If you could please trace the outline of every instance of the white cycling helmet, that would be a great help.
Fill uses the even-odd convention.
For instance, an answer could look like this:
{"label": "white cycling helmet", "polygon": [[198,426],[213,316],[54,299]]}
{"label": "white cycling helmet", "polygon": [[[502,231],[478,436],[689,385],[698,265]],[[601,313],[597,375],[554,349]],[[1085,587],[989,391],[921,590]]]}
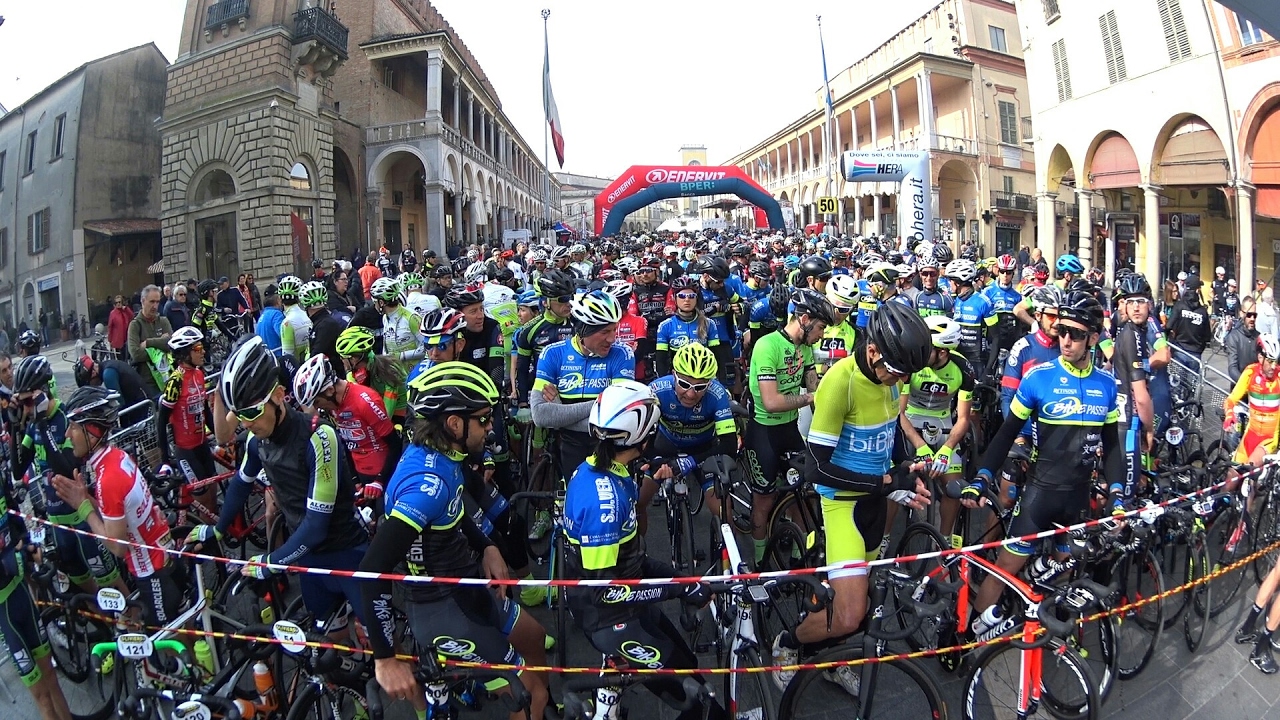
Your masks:
{"label": "white cycling helmet", "polygon": [[1280,359],[1280,340],[1274,335],[1270,333],[1262,333],[1257,338],[1258,353],[1266,359],[1272,360],[1276,360]]}
{"label": "white cycling helmet", "polygon": [[945,271],[946,277],[955,279],[963,283],[971,283],[977,275],[977,268],[973,261],[965,259],[956,259],[947,264]]}
{"label": "white cycling helmet", "polygon": [[961,325],[954,319],[947,316],[936,315],[925,318],[926,324],[929,328],[932,339],[932,343],[935,348],[942,348],[953,350],[958,347],[961,337]]}
{"label": "white cycling helmet", "polygon": [[295,372],[293,382],[293,394],[296,401],[303,406],[312,407],[320,393],[333,386],[337,379],[327,356],[322,353],[317,353],[304,362]]}
{"label": "white cycling helmet", "polygon": [[586,253],[586,247],[581,244],[575,244],[570,247],[569,251],[571,254]]}
{"label": "white cycling helmet", "polygon": [[381,277],[374,281],[370,289],[370,295],[373,299],[388,302],[397,302],[399,298],[400,289],[398,282],[391,278],[385,277]]}
{"label": "white cycling helmet", "polygon": [[617,265],[619,270],[628,275],[634,274],[639,269],[639,261],[633,257],[625,257],[618,260]]}
{"label": "white cycling helmet", "polygon": [[569,254],[568,248],[562,246],[558,246],[551,249],[550,258],[552,261],[556,261],[567,258]]}
{"label": "white cycling helmet", "polygon": [[571,303],[571,315],[574,320],[584,325],[591,326],[603,326],[619,322],[622,316],[622,307],[615,297],[602,290],[596,290],[574,299]]}
{"label": "white cycling helmet", "polygon": [[488,264],[484,262],[475,262],[468,266],[464,274],[464,279],[466,283],[481,283],[488,280],[489,270]]}
{"label": "white cycling helmet", "polygon": [[827,298],[837,310],[850,311],[857,305],[859,296],[857,281],[852,276],[846,275],[835,275],[830,280],[826,289]]}
{"label": "white cycling helmet", "polygon": [[193,346],[203,341],[204,337],[203,333],[197,328],[193,326],[184,326],[173,333],[167,344],[171,351],[179,351]]}
{"label": "white cycling helmet", "polygon": [[609,440],[619,447],[629,447],[641,444],[653,432],[660,418],[658,401],[648,386],[633,380],[622,380],[604,389],[594,401],[588,418],[591,435],[600,440]]}

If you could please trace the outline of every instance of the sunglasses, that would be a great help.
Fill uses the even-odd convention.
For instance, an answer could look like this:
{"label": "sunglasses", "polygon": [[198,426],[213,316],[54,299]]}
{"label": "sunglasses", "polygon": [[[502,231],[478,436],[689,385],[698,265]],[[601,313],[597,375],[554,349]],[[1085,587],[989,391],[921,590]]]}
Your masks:
{"label": "sunglasses", "polygon": [[275,391],[275,386],[261,402],[243,409],[235,410],[234,413],[238,420],[245,422],[254,422],[262,416],[266,407]]}
{"label": "sunglasses", "polygon": [[482,427],[489,427],[493,422],[493,413],[491,412],[481,415],[473,415],[469,417],[477,422]]}
{"label": "sunglasses", "polygon": [[705,391],[709,386],[711,382],[695,383],[691,383],[681,378],[677,377],[676,380],[677,387],[682,390],[698,393]]}
{"label": "sunglasses", "polygon": [[1012,275],[1015,274],[1015,270],[1011,269],[1007,269],[1009,270],[1002,270],[1001,269],[1000,274],[1008,275]]}
{"label": "sunglasses", "polygon": [[1081,328],[1060,326],[1057,329],[1057,334],[1059,338],[1070,338],[1072,342],[1082,342],[1088,339],[1090,331]]}
{"label": "sunglasses", "polygon": [[1259,313],[1253,312],[1247,312],[1243,314],[1245,318],[1247,318],[1256,319],[1258,314]]}
{"label": "sunglasses", "polygon": [[895,368],[882,357],[877,361],[873,367],[883,368],[888,373],[894,377],[901,379],[906,378],[909,374],[901,371]]}
{"label": "sunglasses", "polygon": [[918,273],[922,277],[938,277],[939,273],[938,271],[927,270],[923,270]]}
{"label": "sunglasses", "polygon": [[832,277],[832,273],[825,273],[818,276],[817,279],[821,282],[825,282],[829,281]]}
{"label": "sunglasses", "polygon": [[573,299],[573,295],[562,295],[550,299],[550,300],[561,303],[570,303]]}
{"label": "sunglasses", "polygon": [[681,292],[676,294],[676,298],[679,299],[686,300],[697,299],[698,296],[697,293],[691,292]]}
{"label": "sunglasses", "polygon": [[1150,299],[1145,297],[1139,296],[1125,298],[1125,302],[1131,304],[1145,305],[1150,303]]}
{"label": "sunglasses", "polygon": [[658,269],[649,267],[645,267],[638,270],[638,274],[647,274],[656,273]]}

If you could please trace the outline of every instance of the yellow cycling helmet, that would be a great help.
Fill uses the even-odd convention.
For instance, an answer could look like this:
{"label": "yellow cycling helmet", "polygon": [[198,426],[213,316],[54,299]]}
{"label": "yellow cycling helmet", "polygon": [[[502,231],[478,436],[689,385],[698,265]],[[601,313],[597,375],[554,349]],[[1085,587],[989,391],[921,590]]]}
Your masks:
{"label": "yellow cycling helmet", "polygon": [[375,336],[371,330],[362,326],[350,326],[342,331],[336,340],[336,350],[341,357],[353,357],[367,355],[372,351],[375,343]]}
{"label": "yellow cycling helmet", "polygon": [[718,363],[712,351],[700,343],[690,342],[679,349],[674,356],[672,366],[674,371],[678,374],[697,379],[711,379],[717,376],[718,368]]}

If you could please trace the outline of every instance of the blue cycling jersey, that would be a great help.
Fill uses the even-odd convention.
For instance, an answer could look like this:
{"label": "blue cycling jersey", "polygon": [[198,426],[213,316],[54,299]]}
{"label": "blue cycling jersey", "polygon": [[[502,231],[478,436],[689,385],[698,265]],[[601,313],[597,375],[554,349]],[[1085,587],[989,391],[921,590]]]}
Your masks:
{"label": "blue cycling jersey", "polygon": [[770,296],[767,294],[751,304],[748,320],[748,327],[754,330],[756,329],[773,330],[781,324],[780,319],[774,314],[770,300]]}
{"label": "blue cycling jersey", "polygon": [[952,315],[953,303],[951,296],[946,294],[939,289],[931,291],[921,289],[915,297],[915,306],[919,314],[923,317],[938,315]]}
{"label": "blue cycling jersey", "polygon": [[730,393],[718,380],[712,379],[700,402],[691,408],[683,406],[676,394],[676,380],[673,374],[654,379],[650,386],[656,397],[661,411],[659,433],[679,449],[698,448],[712,442],[717,435],[736,435],[736,426],[733,418]]}
{"label": "blue cycling jersey", "polygon": [[1103,425],[1118,422],[1118,387],[1114,376],[1092,365],[1082,370],[1068,364],[1060,357],[1056,360],[1038,365],[1030,370],[1023,379],[1012,401],[1010,411],[1019,418],[1033,421],[1032,446],[1037,450],[1037,459],[1031,471],[1030,481],[1035,484],[1057,486],[1077,486],[1091,482],[1092,472],[1101,464]]}
{"label": "blue cycling jersey", "polygon": [[973,291],[965,299],[955,298],[953,304],[953,317],[961,327],[961,336],[958,348],[960,353],[973,362],[978,362],[985,349],[984,328],[995,323],[995,311],[989,299],[985,296]]}
{"label": "blue cycling jersey", "polygon": [[602,358],[587,356],[577,338],[573,337],[553,344],[545,349],[539,359],[532,390],[539,393],[547,384],[556,385],[561,403],[568,404],[593,401],[604,389],[618,380],[635,378],[635,359],[631,350],[620,344],[612,345],[607,355]]}
{"label": "blue cycling jersey", "polygon": [[1012,313],[1014,309],[1023,299],[1022,295],[1013,287],[1003,287],[997,282],[984,289],[982,293],[991,303],[996,313]]}
{"label": "blue cycling jersey", "polygon": [[712,320],[706,323],[705,336],[699,332],[699,324],[697,320],[685,321],[676,314],[662,321],[658,328],[656,346],[658,350],[669,350],[674,351],[691,342],[699,342],[708,347],[713,347],[729,341],[722,329],[722,325]]}
{"label": "blue cycling jersey", "polygon": [[637,484],[624,467],[616,463],[605,473],[597,470],[590,464],[592,457],[577,468],[567,487],[564,509],[564,532],[571,545],[570,563],[578,563],[583,571],[617,568],[618,577],[637,577],[644,553],[644,544],[637,532],[638,527],[636,511],[638,496]]}

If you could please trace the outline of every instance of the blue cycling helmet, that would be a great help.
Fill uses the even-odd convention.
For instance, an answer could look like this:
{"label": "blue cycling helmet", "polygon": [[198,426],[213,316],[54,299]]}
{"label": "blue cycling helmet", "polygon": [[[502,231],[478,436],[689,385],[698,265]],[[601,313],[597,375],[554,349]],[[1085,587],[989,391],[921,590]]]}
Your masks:
{"label": "blue cycling helmet", "polygon": [[1059,256],[1056,262],[1056,270],[1060,273],[1069,272],[1075,274],[1079,274],[1084,272],[1084,266],[1076,255],[1072,254],[1064,254]]}
{"label": "blue cycling helmet", "polygon": [[784,263],[786,269],[791,270],[798,268],[801,262],[801,258],[795,255],[790,255],[785,258]]}
{"label": "blue cycling helmet", "polygon": [[533,290],[528,290],[519,294],[516,299],[517,305],[523,307],[528,306],[537,307],[541,305],[541,297]]}

